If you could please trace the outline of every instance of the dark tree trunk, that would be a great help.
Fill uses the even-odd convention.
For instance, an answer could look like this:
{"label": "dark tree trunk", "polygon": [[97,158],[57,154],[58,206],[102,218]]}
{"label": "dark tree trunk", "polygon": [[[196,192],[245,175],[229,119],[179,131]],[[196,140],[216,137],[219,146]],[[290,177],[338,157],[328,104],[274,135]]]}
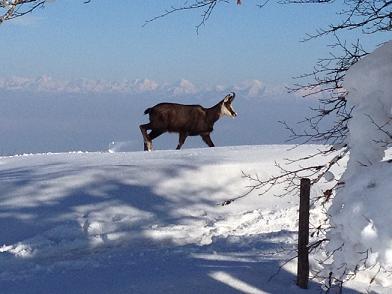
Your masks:
{"label": "dark tree trunk", "polygon": [[298,249],[298,254],[297,277],[297,285],[301,288],[306,289],[308,288],[309,272],[308,246],[309,242],[309,218],[310,196],[310,179],[302,178],[300,186],[300,203],[299,214]]}

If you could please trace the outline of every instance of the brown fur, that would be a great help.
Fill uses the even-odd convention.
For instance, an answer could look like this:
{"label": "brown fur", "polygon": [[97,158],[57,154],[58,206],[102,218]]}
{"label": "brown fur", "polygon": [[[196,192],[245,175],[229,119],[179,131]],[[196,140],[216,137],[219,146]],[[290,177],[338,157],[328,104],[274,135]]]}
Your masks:
{"label": "brown fur", "polygon": [[[205,143],[210,147],[214,146],[209,134],[213,131],[213,127],[216,121],[223,115],[222,111],[223,107],[230,113],[229,115],[234,117],[236,114],[232,108],[231,104],[236,94],[233,93],[226,96],[224,99],[214,106],[210,108],[205,108],[199,105],[187,105],[172,103],[161,103],[145,110],[144,114],[149,114],[150,123],[139,125],[144,139],[144,150],[151,150],[152,146],[152,140],[166,132],[174,132],[179,133],[179,142],[176,149],[180,149],[184,143],[187,136],[195,136],[200,135]],[[152,130],[148,135],[147,130]]]}

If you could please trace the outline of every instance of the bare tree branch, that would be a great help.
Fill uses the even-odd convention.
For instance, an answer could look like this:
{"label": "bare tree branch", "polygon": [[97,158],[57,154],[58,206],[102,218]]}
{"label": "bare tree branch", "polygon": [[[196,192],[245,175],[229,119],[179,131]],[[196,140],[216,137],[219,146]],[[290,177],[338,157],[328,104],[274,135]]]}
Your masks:
{"label": "bare tree branch", "polygon": [[[25,15],[31,13],[39,8],[44,8],[45,4],[54,0],[0,0],[0,24],[6,21],[14,19]],[[82,3],[86,4],[91,2],[93,0],[86,0]]]}
{"label": "bare tree branch", "polygon": [[[144,26],[159,19],[178,12],[190,10],[202,10],[201,16],[201,20],[196,26],[196,32],[198,33],[201,26],[205,24],[210,17],[217,4],[224,3],[228,3],[230,0],[196,0],[190,3],[189,4],[187,0],[182,6],[175,7],[177,6],[172,6],[168,9],[167,9],[161,14],[150,19],[145,21]],[[237,5],[241,4],[241,1],[237,1]]]}
{"label": "bare tree branch", "polygon": [[390,118],[386,121],[381,123],[377,122],[369,115],[367,115],[371,123],[375,126],[378,131],[385,135],[386,138],[383,140],[376,140],[375,143],[378,143],[385,147],[390,147],[392,144],[392,130],[391,132],[392,117]]}
{"label": "bare tree branch", "polygon": [[5,21],[13,19],[27,14],[30,13],[38,8],[43,7],[47,0],[0,0],[0,24],[4,22]]}
{"label": "bare tree branch", "polygon": [[[345,0],[343,4],[343,9],[337,13],[342,19],[342,21],[336,24],[331,24],[326,28],[317,30],[314,34],[308,34],[306,39],[310,39],[345,30],[353,30],[358,29],[367,34],[371,34],[377,32],[391,31],[392,27],[392,1],[388,0]],[[331,4],[336,1],[330,0],[284,0],[280,3],[291,4]]]}

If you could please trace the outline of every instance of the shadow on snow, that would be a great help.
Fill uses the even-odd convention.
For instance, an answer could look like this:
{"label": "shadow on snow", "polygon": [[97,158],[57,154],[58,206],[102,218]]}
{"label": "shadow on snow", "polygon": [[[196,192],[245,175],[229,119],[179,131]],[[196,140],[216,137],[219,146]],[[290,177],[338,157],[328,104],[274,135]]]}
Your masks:
{"label": "shadow on snow", "polygon": [[[0,245],[14,246],[14,250],[23,250],[23,245],[27,246],[26,255],[18,256],[7,251],[0,252],[0,276],[2,293],[80,293],[298,293],[309,293],[295,287],[295,275],[283,270],[269,282],[270,276],[276,272],[283,257],[273,255],[283,245],[271,242],[268,234],[243,237],[239,239],[216,237],[209,245],[179,244],[167,236],[157,238],[146,233],[153,226],[160,227],[182,225],[197,219],[198,215],[181,215],[177,207],[199,208],[216,206],[216,202],[207,197],[223,187],[204,187],[197,191],[194,187],[184,187],[177,197],[163,197],[154,181],[141,185],[141,181],[132,181],[132,177],[139,177],[140,166],[125,165],[121,166],[85,166],[76,168],[65,163],[59,162],[46,165],[0,171],[2,186],[0,213]],[[174,178],[189,170],[198,169],[191,165],[176,165],[176,169],[159,167],[160,178]],[[319,284],[311,283],[310,287],[315,293],[319,293]],[[124,175],[120,178],[111,175],[119,171]],[[282,230],[281,235],[294,233]],[[191,197],[195,193],[206,197]],[[350,289],[343,293],[356,293]]]}

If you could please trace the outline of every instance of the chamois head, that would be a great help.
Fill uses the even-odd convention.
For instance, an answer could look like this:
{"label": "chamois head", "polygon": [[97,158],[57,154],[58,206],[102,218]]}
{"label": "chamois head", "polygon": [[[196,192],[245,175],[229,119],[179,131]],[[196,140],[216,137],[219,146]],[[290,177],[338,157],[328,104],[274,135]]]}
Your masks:
{"label": "chamois head", "polygon": [[[152,107],[146,109],[144,113],[149,115],[150,122],[139,126],[143,136],[144,142],[144,150],[151,151],[152,149],[152,140],[166,132],[174,132],[179,133],[179,142],[177,148],[179,150],[184,143],[187,136],[200,136],[209,147],[213,147],[215,146],[210,137],[210,134],[213,130],[214,124],[221,116],[226,115],[230,117],[235,117],[237,115],[232,106],[235,95],[233,91],[215,105],[209,108],[205,108],[199,105],[186,105],[174,103],[160,103]],[[148,133],[146,132],[152,130]]]}
{"label": "chamois head", "polygon": [[236,117],[237,115],[232,106],[232,101],[233,101],[235,97],[235,93],[233,92],[231,92],[231,93],[225,96],[221,103],[221,115],[226,115],[230,117]]}

